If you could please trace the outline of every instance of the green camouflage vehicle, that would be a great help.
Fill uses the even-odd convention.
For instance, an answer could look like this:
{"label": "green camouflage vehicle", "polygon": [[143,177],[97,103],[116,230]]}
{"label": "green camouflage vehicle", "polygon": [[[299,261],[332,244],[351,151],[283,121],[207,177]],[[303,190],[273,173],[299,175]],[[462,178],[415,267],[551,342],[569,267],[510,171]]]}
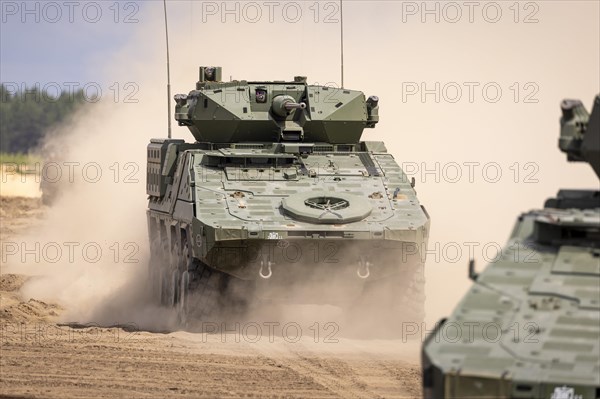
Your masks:
{"label": "green camouflage vehicle", "polygon": [[[147,148],[147,193],[149,197],[148,222],[151,251],[150,272],[156,295],[162,304],[175,307],[184,321],[190,313],[202,318],[217,310],[242,307],[255,297],[266,301],[324,303],[346,306],[383,306],[411,320],[423,319],[423,261],[420,251],[428,240],[429,217],[417,199],[413,186],[382,142],[360,141],[364,128],[374,128],[378,121],[378,97],[365,98],[363,92],[308,84],[305,77],[296,77],[291,81],[221,81],[221,67],[200,67],[200,78],[195,90],[186,95],[176,95],[175,119],[190,130],[196,140],[193,144],[174,139],[153,139]],[[379,301],[385,293],[392,299],[383,305]],[[302,286],[302,296],[296,293]]]}
{"label": "green camouflage vehicle", "polygon": [[[600,192],[596,190],[560,190],[556,198],[547,199],[544,209],[527,212],[520,216],[500,259],[488,265],[478,276],[471,261],[469,272],[474,284],[450,317],[441,321],[423,345],[422,359],[424,396],[428,398],[522,398],[575,399],[600,398]],[[589,163],[600,178],[600,96],[596,96],[591,116],[579,100],[566,100],[562,102],[561,134],[558,147],[566,153],[569,161],[581,161]]]}

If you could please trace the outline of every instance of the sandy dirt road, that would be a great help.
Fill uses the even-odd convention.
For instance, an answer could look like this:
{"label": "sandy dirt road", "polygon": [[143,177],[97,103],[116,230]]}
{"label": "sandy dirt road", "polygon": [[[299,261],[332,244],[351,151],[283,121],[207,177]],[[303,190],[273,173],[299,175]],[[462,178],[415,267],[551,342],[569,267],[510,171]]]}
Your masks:
{"label": "sandy dirt road", "polygon": [[[420,396],[420,370],[418,364],[419,342],[403,342],[399,340],[363,340],[340,337],[327,341],[322,334],[318,338],[305,329],[302,336],[265,333],[258,335],[246,325],[232,331],[207,333],[173,332],[155,333],[141,330],[132,325],[117,327],[91,325],[69,326],[56,323],[64,309],[62,305],[42,301],[35,298],[24,298],[20,290],[29,278],[17,273],[9,274],[2,272],[0,287],[0,397],[39,398],[87,397],[91,398],[142,397],[168,398],[172,397],[209,398],[414,398]],[[44,212],[37,199],[2,198],[1,227],[3,241],[32,227]]]}

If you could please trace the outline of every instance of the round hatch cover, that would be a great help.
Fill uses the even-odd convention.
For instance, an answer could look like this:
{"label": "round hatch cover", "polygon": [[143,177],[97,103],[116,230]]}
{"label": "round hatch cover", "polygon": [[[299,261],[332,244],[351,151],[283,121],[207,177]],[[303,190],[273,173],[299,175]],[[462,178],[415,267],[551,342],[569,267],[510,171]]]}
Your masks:
{"label": "round hatch cover", "polygon": [[295,219],[312,223],[327,224],[336,224],[353,222],[361,220],[367,217],[372,212],[372,207],[368,199],[352,194],[335,192],[315,191],[294,194],[282,200],[282,206],[287,215]]}

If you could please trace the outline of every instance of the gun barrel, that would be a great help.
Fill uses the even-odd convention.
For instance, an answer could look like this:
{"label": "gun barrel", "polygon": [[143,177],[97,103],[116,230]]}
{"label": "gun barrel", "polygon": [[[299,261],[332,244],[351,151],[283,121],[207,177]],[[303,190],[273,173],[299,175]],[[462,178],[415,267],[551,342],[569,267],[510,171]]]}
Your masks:
{"label": "gun barrel", "polygon": [[284,106],[286,110],[299,109],[304,109],[306,108],[306,104],[304,102],[298,103],[297,103],[289,101],[287,102],[285,102]]}
{"label": "gun barrel", "polygon": [[298,103],[296,101],[293,97],[286,95],[278,95],[273,100],[272,109],[275,114],[281,117],[287,117],[291,110],[298,109],[305,109],[306,105],[304,102]]}

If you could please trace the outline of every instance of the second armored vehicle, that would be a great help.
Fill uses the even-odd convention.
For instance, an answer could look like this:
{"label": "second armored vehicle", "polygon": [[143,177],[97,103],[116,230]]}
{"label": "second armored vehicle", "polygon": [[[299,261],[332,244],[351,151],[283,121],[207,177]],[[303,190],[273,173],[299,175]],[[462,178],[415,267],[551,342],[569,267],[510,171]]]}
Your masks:
{"label": "second armored vehicle", "polygon": [[417,199],[413,186],[382,142],[360,140],[364,128],[374,128],[378,121],[378,97],[372,96],[366,99],[363,92],[308,84],[305,77],[297,77],[290,81],[221,81],[221,67],[201,67],[197,88],[186,95],[176,95],[175,119],[190,130],[196,141],[191,143],[173,139],[153,139],[147,149],[147,193],[149,197],[148,222],[152,252],[151,271],[157,295],[163,304],[177,307],[182,318],[192,311],[202,317],[217,309],[234,307],[256,297],[279,301],[295,301],[338,304],[346,306],[375,306],[390,310],[392,315],[411,320],[423,319],[423,251],[428,238],[429,217]]}
{"label": "second armored vehicle", "polygon": [[[530,211],[520,216],[501,258],[487,266],[480,275],[475,274],[472,262],[469,274],[475,282],[450,317],[440,323],[423,345],[423,385],[425,398],[530,398],[567,399],[600,398],[600,190],[560,190],[557,197],[547,200],[543,209]],[[564,100],[562,106],[560,149],[567,154],[569,161],[581,161],[589,163],[600,178],[600,96],[596,96],[591,115],[578,100]]]}

